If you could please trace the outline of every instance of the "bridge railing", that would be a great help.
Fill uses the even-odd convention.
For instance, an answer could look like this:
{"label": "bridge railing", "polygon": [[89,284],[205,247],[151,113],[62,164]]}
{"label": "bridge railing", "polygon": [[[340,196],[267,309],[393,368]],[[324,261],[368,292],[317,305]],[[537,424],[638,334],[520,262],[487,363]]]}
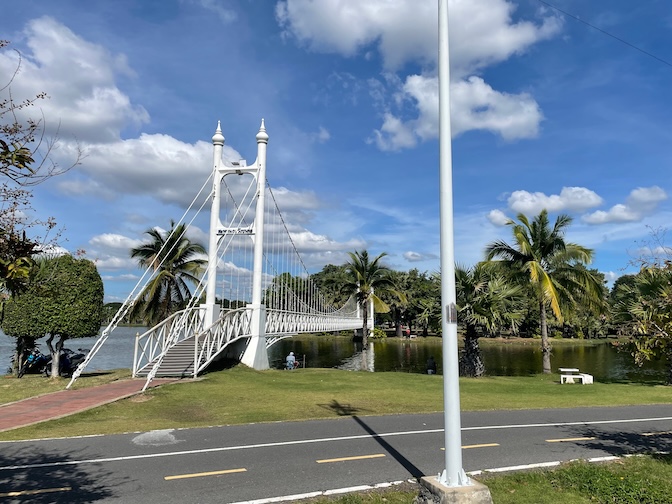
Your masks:
{"label": "bridge railing", "polygon": [[266,336],[266,347],[268,348],[281,339],[284,335],[302,333],[311,333],[328,332],[353,329],[357,329],[362,327],[362,318],[357,318],[355,313],[333,313],[329,314],[309,313],[269,309],[267,309],[265,330]]}
{"label": "bridge railing", "polygon": [[160,323],[136,338],[133,365],[133,377],[137,376],[138,372],[153,362],[161,360],[169,348],[201,331],[203,317],[205,310],[201,307],[194,307],[176,312]]}
{"label": "bridge railing", "polygon": [[250,310],[246,308],[239,309],[222,312],[219,319],[195,338],[195,345],[194,352],[195,356],[194,365],[194,376],[196,376],[208,366],[217,356],[222,350],[224,346],[237,339],[248,337],[251,332],[251,323]]}

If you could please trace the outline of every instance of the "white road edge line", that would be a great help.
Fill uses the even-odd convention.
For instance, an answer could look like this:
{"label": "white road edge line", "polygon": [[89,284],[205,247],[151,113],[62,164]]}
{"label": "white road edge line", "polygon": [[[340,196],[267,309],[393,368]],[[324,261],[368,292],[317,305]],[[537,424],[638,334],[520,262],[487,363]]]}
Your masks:
{"label": "white road edge line", "polygon": [[[392,432],[371,435],[367,434],[278,442],[261,443],[255,444],[179,451],[137,455],[64,461],[60,462],[43,463],[7,466],[0,466],[0,471],[28,469],[90,464],[121,461],[158,458],[206,453],[211,453],[249,449],[298,445],[372,438],[381,438],[399,436],[423,434],[442,433],[444,428],[436,429]],[[672,417],[654,417],[648,418],[617,420],[587,421],[527,424],[499,425],[462,428],[462,431],[489,430],[498,430],[518,428],[547,427],[607,424],[661,421],[670,421]]]}
{"label": "white road edge line", "polygon": [[591,463],[595,463],[613,461],[621,459],[623,457],[613,456],[605,456],[603,457],[597,457],[586,459],[574,459],[566,461],[557,461],[538,463],[534,464],[520,465],[471,471],[466,473],[470,476],[476,476],[484,474],[508,472],[537,469],[542,468],[555,467],[565,463],[580,461],[583,461]]}
{"label": "white road edge line", "polygon": [[[372,485],[363,485],[336,489],[321,491],[308,492],[308,493],[283,496],[236,502],[231,504],[269,504],[278,502],[282,502],[325,496],[370,490],[385,488],[402,484],[405,481],[396,481],[394,482],[381,483]],[[406,481],[417,484],[415,480],[410,479]]]}

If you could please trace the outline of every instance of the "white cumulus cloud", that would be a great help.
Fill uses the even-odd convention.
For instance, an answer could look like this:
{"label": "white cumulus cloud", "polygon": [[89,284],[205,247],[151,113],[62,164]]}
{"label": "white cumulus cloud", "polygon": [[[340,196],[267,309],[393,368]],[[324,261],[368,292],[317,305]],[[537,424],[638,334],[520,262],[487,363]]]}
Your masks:
{"label": "white cumulus cloud", "polygon": [[580,212],[598,206],[603,202],[602,198],[593,191],[583,187],[563,187],[560,194],[547,195],[541,192],[536,192],[532,193],[522,190],[515,191],[508,197],[508,206],[515,212],[530,215],[537,215],[541,210],[545,209],[551,212],[571,211]]}
{"label": "white cumulus cloud", "polygon": [[667,199],[667,195],[665,191],[656,185],[648,188],[640,188],[634,189],[626,199],[625,204],[617,204],[613,206],[607,211],[597,211],[582,217],[583,221],[589,224],[602,224],[614,222],[638,222],[655,211],[659,203]]}
{"label": "white cumulus cloud", "polygon": [[[375,101],[383,105],[383,123],[369,140],[383,150],[396,150],[414,147],[419,142],[438,136],[438,81],[436,74],[438,35],[438,11],[436,2],[418,2],[414,0],[370,0],[363,2],[356,0],[287,0],[277,3],[276,16],[287,38],[292,38],[312,51],[334,53],[349,57],[375,49],[379,50],[386,72],[396,71],[408,62],[420,63],[426,70],[421,74],[408,76],[402,86],[385,76],[386,84],[369,85],[377,97]],[[525,52],[530,46],[559,32],[562,22],[555,16],[542,16],[539,21],[513,20],[514,4],[504,0],[454,0],[449,3],[451,22],[451,52],[452,96],[454,134],[472,130],[490,131],[507,140],[536,137],[543,116],[539,106],[530,93],[513,93],[495,90],[481,78],[472,74],[488,66]],[[415,108],[415,117],[406,111],[393,112],[393,107],[401,103],[410,104]]]}
{"label": "white cumulus cloud", "polygon": [[[18,101],[33,97],[45,89],[49,90],[49,97],[37,103],[47,119],[46,127],[48,132],[53,133],[59,128],[83,142],[111,142],[119,140],[121,129],[130,124],[138,126],[149,121],[149,115],[143,107],[132,104],[128,96],[117,87],[115,81],[118,76],[134,76],[124,56],[112,54],[101,46],[86,41],[52,18],[43,17],[31,20],[23,30],[29,50],[23,53],[18,76],[12,83],[12,95]],[[18,64],[16,52],[6,51],[0,54],[0,75],[12,75]]]}
{"label": "white cumulus cloud", "polygon": [[507,224],[511,219],[505,215],[502,211],[496,209],[489,212],[487,216],[488,220],[493,224],[497,226],[503,226]]}

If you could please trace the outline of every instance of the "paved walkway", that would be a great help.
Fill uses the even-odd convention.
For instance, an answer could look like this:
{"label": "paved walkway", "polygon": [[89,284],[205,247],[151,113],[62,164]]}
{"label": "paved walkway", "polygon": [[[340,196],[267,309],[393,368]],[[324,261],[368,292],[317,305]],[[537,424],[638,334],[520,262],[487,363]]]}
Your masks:
{"label": "paved walkway", "polygon": [[[140,393],[145,383],[145,379],[128,379],[116,381],[102,385],[73,390],[63,390],[3,405],[0,405],[0,432],[30,425],[66,416],[135,395]],[[174,379],[156,379],[149,385],[152,387],[176,381]]]}

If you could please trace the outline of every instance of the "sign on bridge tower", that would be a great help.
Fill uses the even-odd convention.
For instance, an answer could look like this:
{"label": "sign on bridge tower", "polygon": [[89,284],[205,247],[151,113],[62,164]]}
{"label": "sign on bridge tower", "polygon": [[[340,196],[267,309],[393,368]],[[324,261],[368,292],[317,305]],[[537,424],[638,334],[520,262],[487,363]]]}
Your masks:
{"label": "sign on bridge tower", "polygon": [[[252,302],[246,306],[250,318],[251,338],[241,358],[243,363],[255,369],[269,369],[269,363],[266,349],[265,334],[266,307],[262,303],[264,212],[266,176],[266,150],[269,137],[262,118],[260,129],[256,136],[257,144],[257,158],[253,164],[248,166],[245,160],[232,163],[226,162],[221,158],[225,141],[219,121],[215,134],[212,138],[214,150],[212,203],[209,236],[208,263],[204,323],[205,328],[214,324],[220,316],[220,309],[216,302],[218,251],[220,239],[229,234],[250,235],[254,245],[254,262],[252,286]],[[228,228],[223,225],[220,216],[221,192],[224,176],[250,174],[256,180],[256,212],[252,226]]]}

